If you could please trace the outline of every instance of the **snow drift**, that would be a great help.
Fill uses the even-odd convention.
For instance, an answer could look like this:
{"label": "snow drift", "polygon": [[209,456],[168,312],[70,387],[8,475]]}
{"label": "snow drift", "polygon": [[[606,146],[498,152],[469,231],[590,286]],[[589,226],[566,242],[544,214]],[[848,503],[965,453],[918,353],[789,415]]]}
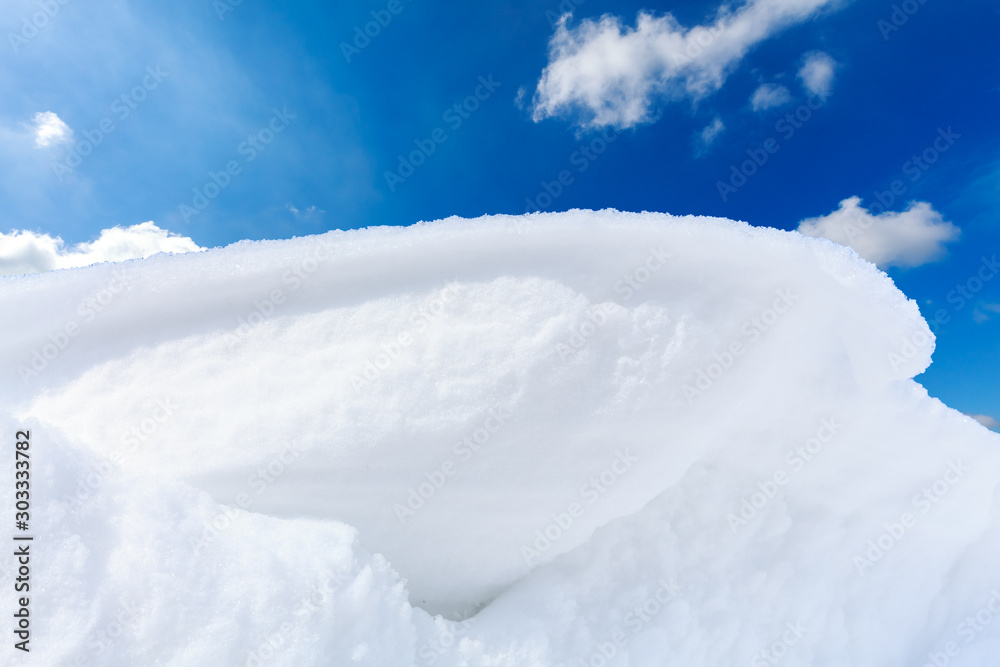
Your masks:
{"label": "snow drift", "polygon": [[[560,214],[486,218],[344,232],[1,280],[2,434],[30,429],[32,446],[31,658],[4,643],[3,661],[51,665],[702,665],[993,664],[1000,651],[1000,497],[1000,438],[929,396],[912,378],[928,366],[934,338],[917,310],[883,273],[851,251],[824,240],[712,218],[576,211]],[[2,589],[12,591],[16,565],[4,559]],[[13,512],[14,490],[4,484],[2,506]]]}

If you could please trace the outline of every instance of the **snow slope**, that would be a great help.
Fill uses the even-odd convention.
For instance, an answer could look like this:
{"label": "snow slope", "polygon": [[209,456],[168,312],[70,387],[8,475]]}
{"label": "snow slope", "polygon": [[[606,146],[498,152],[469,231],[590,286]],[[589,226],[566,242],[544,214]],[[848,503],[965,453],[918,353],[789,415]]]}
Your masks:
{"label": "snow slope", "polygon": [[[1000,665],[1000,437],[932,398],[911,378],[929,365],[934,339],[918,311],[883,273],[847,249],[819,239],[712,218],[573,211],[524,217],[500,216],[344,232],[0,280],[0,434],[30,428],[32,447],[32,630],[30,658],[4,642],[0,661],[44,665],[793,665]],[[15,564],[3,560],[1,590],[12,591]],[[0,506],[13,513],[13,488],[4,483]]]}

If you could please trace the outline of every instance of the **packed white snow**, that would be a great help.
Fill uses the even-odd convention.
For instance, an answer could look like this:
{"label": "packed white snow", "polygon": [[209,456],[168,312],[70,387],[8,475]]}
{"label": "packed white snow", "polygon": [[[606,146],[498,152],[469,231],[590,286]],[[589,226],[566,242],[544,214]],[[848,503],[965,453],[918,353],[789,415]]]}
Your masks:
{"label": "packed white snow", "polygon": [[[1000,665],[1000,437],[929,396],[913,378],[929,365],[934,339],[913,303],[883,273],[847,248],[797,234],[709,218],[591,211],[388,226],[0,280],[0,431],[6,443],[0,511],[9,517],[11,535],[31,534],[29,655],[14,648],[16,562],[3,558],[4,665],[372,665],[565,666]],[[30,531],[14,530],[14,433],[30,430]]]}

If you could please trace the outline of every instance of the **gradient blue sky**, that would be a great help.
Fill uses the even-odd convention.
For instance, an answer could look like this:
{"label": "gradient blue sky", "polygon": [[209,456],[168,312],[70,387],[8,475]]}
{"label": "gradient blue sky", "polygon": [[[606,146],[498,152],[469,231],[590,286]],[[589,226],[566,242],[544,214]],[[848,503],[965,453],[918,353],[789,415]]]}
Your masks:
{"label": "gradient blue sky", "polygon": [[[717,215],[792,230],[802,219],[830,214],[842,199],[858,195],[867,207],[898,178],[907,188],[888,209],[901,212],[911,200],[927,202],[962,231],[942,260],[887,272],[930,318],[943,309],[934,364],[920,379],[933,395],[966,412],[1000,416],[1000,279],[989,281],[962,308],[950,292],[976,275],[982,257],[1000,252],[1000,132],[996,123],[1000,99],[1000,7],[989,1],[908,0],[912,15],[887,37],[878,22],[892,20],[893,1],[837,2],[758,41],[725,68],[721,86],[699,95],[656,93],[644,122],[615,127],[616,140],[581,173],[579,148],[609,129],[586,127],[586,114],[570,112],[535,121],[531,98],[548,63],[559,1],[462,3],[398,0],[396,15],[348,61],[343,48],[389,1],[347,3],[216,0],[182,0],[166,3],[113,0],[6,0],[0,10],[0,88],[0,230],[31,230],[60,236],[69,243],[94,240],[102,229],[148,221],[207,246],[376,225],[403,225],[455,215],[519,212],[565,169],[574,176],[546,209],[603,208]],[[683,27],[713,23],[719,2],[620,2],[563,0],[562,9],[575,4],[568,30],[608,13],[633,27],[640,9],[660,16],[669,11]],[[832,86],[821,107],[787,140],[776,131],[776,122],[811,98],[796,74],[808,55],[818,50],[836,61]],[[51,111],[71,128],[77,145],[102,126],[113,128],[70,174],[56,172],[75,144],[37,145],[33,117]],[[723,200],[716,184],[771,136],[781,147],[739,190]],[[403,183],[388,184],[384,174],[439,127],[448,138]],[[910,157],[932,146],[940,127],[961,135],[915,182],[903,171]],[[199,189],[233,160],[240,170],[197,216],[182,215]],[[466,118],[444,112],[476,91],[481,77],[499,83]],[[754,110],[750,98],[762,83],[788,90],[784,106]],[[261,151],[243,142],[271,123],[276,110],[294,115]],[[698,137],[712,124],[725,128],[706,146]],[[42,29],[24,28],[49,5]],[[148,89],[127,99],[145,79]],[[167,74],[158,83],[147,68]]]}

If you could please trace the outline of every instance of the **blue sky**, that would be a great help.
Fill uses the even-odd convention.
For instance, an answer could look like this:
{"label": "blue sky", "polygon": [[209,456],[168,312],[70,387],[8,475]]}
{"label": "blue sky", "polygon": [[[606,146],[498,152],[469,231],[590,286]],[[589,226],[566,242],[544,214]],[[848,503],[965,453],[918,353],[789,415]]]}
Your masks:
{"label": "blue sky", "polygon": [[[977,282],[982,261],[1000,251],[1000,136],[996,121],[1000,90],[1000,8],[990,2],[758,0],[721,7],[718,2],[606,2],[591,0],[430,4],[407,0],[346,3],[210,0],[159,3],[116,0],[6,0],[0,10],[0,87],[0,231],[28,230],[74,243],[93,241],[105,229],[148,222],[207,247],[248,239],[279,238],[380,224],[399,225],[449,216],[608,207],[723,216],[787,230],[816,217],[818,229],[835,229],[840,219],[828,216],[851,196],[872,214],[881,194],[885,210],[899,214],[918,201],[929,207],[877,220],[862,241],[930,320],[941,313],[934,366],[919,379],[932,393],[960,410],[1000,417],[1000,278]],[[677,51],[678,38],[703,25],[704,48]],[[744,182],[731,173],[755,155],[762,162]],[[416,150],[419,166],[399,165]],[[636,31],[640,11],[646,13],[646,29]]]}

